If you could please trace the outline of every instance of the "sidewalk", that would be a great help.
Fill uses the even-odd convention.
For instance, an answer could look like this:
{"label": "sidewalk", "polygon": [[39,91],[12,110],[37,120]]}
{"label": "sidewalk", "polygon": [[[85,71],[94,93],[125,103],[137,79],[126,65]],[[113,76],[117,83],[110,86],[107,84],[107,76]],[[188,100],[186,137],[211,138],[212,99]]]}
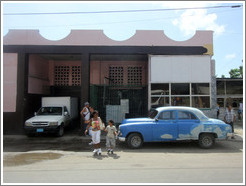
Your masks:
{"label": "sidewalk", "polygon": [[[81,136],[76,132],[67,132],[69,133],[65,133],[63,137],[57,137],[50,135],[46,136],[44,135],[42,136],[28,137],[25,135],[3,135],[3,144],[11,144],[15,143],[19,144],[20,143],[30,144],[41,143],[39,142],[46,143],[87,143],[91,142],[91,137],[87,135],[88,136]],[[243,141],[243,123],[242,121],[240,122],[236,122],[234,125],[234,129],[235,139],[230,139],[232,140],[239,141]],[[106,133],[102,131],[101,140],[104,143],[106,140]]]}

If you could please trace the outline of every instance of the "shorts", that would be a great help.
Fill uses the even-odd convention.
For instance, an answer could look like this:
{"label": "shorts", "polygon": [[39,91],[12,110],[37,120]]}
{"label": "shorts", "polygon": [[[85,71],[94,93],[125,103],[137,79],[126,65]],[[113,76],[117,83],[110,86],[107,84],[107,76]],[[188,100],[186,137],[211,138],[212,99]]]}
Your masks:
{"label": "shorts", "polygon": [[112,147],[110,148],[115,148],[116,144],[115,142],[115,138],[109,138],[107,135],[106,138],[106,147],[108,148]]}
{"label": "shorts", "polygon": [[93,131],[91,131],[92,140],[93,144],[97,144],[100,143],[100,139],[101,131],[100,130],[96,131],[91,130]]}

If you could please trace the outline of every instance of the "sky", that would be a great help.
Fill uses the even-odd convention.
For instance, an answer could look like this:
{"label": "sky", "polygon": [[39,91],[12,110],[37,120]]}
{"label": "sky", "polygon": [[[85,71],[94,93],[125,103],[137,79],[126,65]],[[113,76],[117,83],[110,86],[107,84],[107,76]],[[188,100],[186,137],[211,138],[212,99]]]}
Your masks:
{"label": "sky", "polygon": [[[194,35],[196,30],[214,30],[214,54],[212,58],[216,64],[216,72],[217,77],[225,76],[230,77],[229,72],[231,69],[238,68],[245,63],[244,56],[244,40],[245,42],[244,33],[244,12],[245,6],[244,1],[214,1],[116,1],[73,1],[53,1],[55,2],[47,1],[15,1],[1,1],[2,14],[1,29],[3,37],[8,33],[9,29],[37,29],[44,38],[51,40],[59,40],[69,35],[71,30],[103,30],[105,34],[110,38],[118,41],[122,41],[127,39],[134,35],[136,30],[162,30],[170,38],[177,41],[181,41],[189,39]],[[79,14],[50,14],[6,15],[17,13],[63,13],[66,12],[84,12]],[[162,11],[145,11],[131,12],[97,13],[103,11],[142,10],[155,10],[162,9]],[[234,5],[242,5],[242,7],[234,8],[220,6],[232,6]],[[200,8],[202,7],[211,7],[203,9],[190,9],[193,8]],[[219,6],[221,8],[210,8]]]}

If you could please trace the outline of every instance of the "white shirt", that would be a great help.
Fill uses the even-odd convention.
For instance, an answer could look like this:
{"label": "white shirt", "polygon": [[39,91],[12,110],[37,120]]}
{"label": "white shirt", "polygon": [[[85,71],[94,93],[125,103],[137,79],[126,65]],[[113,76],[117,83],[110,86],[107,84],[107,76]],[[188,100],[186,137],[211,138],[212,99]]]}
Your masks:
{"label": "white shirt", "polygon": [[89,120],[90,120],[90,113],[88,108],[86,106],[85,109],[86,107],[86,112],[83,112],[84,117],[86,121]]}

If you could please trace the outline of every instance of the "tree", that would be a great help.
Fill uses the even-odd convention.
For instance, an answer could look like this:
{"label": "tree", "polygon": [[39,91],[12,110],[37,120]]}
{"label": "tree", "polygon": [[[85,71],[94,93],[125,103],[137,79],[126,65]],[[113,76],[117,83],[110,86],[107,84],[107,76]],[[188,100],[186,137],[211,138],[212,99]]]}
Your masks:
{"label": "tree", "polygon": [[230,78],[243,78],[243,66],[238,67],[240,68],[231,69],[229,73],[230,74]]}

